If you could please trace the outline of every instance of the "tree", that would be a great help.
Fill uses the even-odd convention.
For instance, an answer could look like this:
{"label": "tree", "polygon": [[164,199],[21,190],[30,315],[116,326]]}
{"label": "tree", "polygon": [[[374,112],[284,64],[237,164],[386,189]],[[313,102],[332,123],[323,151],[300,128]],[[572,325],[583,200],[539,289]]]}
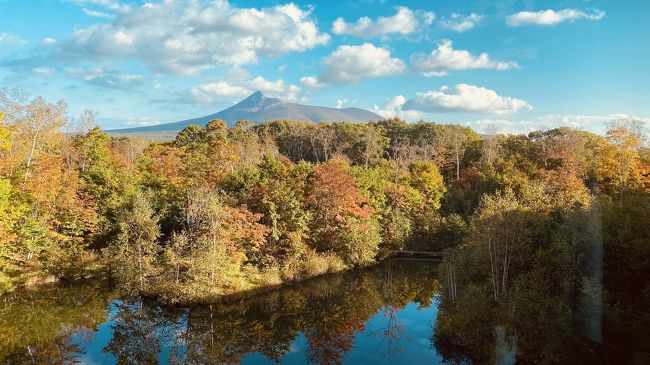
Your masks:
{"label": "tree", "polygon": [[129,201],[119,214],[116,223],[116,233],[115,238],[110,244],[107,251],[111,264],[111,273],[118,281],[121,288],[127,292],[134,291],[140,293],[146,293],[148,289],[149,279],[155,271],[154,262],[159,250],[157,242],[160,233],[157,218],[145,193],[136,193]]}
{"label": "tree", "polygon": [[186,229],[185,233],[190,241],[189,255],[188,290],[198,297],[209,297],[225,293],[233,288],[237,289],[241,284],[237,279],[244,263],[258,264],[259,255],[265,243],[266,228],[258,223],[260,216],[252,213],[243,207],[233,208],[227,205],[221,193],[217,191],[201,190],[189,191],[185,217]]}
{"label": "tree", "polygon": [[464,154],[467,146],[466,145],[468,138],[466,134],[465,128],[458,125],[452,125],[447,128],[443,137],[445,142],[449,146],[448,150],[449,150],[455,165],[455,170],[456,180],[460,179],[460,167],[462,160]]}
{"label": "tree", "polygon": [[[330,160],[328,163],[315,168],[309,182],[308,204],[313,214],[311,227],[312,241],[317,250],[323,252],[332,251],[341,254],[355,250],[365,251],[364,247],[371,249],[378,244],[377,236],[373,234],[355,237],[351,243],[346,242],[350,234],[350,230],[355,228],[355,224],[368,224],[373,212],[372,206],[367,205],[367,199],[360,195],[355,182],[348,170],[348,166],[340,160]],[[364,262],[367,254],[363,253],[358,257],[365,257],[360,259],[353,259],[348,253],[349,262],[354,264]],[[345,248],[349,244],[354,244],[354,248]]]}
{"label": "tree", "polygon": [[205,130],[198,125],[191,124],[182,129],[176,136],[174,142],[175,146],[186,146],[193,143],[198,142],[204,138]]}
{"label": "tree", "polygon": [[641,172],[644,168],[640,158],[639,151],[642,142],[645,137],[642,132],[637,130],[634,123],[627,121],[621,121],[606,132],[606,139],[607,143],[601,151],[601,158],[598,169],[598,174],[605,186],[618,191],[619,196],[619,200],[623,200],[624,191],[628,188],[640,185],[642,177]]}
{"label": "tree", "polygon": [[513,258],[524,238],[524,221],[522,215],[527,208],[520,203],[511,190],[508,190],[504,193],[484,196],[473,223],[474,230],[473,234],[478,245],[488,251],[491,283],[493,296],[496,301],[504,295],[509,285],[509,279]]}
{"label": "tree", "polygon": [[409,181],[411,186],[420,191],[423,196],[423,200],[431,209],[436,210],[440,208],[440,201],[446,190],[442,176],[435,165],[432,162],[419,161],[409,164],[410,179]]}
{"label": "tree", "polygon": [[136,194],[136,182],[133,176],[127,171],[119,166],[115,158],[111,137],[104,132],[97,126],[85,134],[74,136],[71,143],[74,148],[77,168],[79,176],[83,183],[83,190],[93,199],[101,218],[99,223],[100,237],[109,234],[111,226],[115,223],[118,213],[126,204],[130,196]]}

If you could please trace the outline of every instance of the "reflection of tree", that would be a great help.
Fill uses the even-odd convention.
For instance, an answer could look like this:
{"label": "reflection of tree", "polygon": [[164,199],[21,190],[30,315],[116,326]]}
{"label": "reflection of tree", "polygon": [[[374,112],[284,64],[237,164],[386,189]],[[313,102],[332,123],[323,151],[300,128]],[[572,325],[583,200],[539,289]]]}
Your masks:
{"label": "reflection of tree", "polygon": [[88,333],[106,318],[105,309],[111,295],[107,288],[100,283],[48,288],[35,292],[20,292],[4,298],[0,308],[0,363],[49,363],[56,364],[73,363],[83,352],[84,337],[88,339]]}
{"label": "reflection of tree", "polygon": [[23,352],[17,352],[8,356],[5,360],[7,364],[18,364],[22,363],[29,364],[66,364],[77,363],[79,355],[83,354],[83,350],[78,344],[71,342],[73,331],[63,330],[62,334],[56,337],[51,341],[38,343],[34,345],[27,345]]}
{"label": "reflection of tree", "polygon": [[390,301],[396,298],[396,292],[400,292],[401,288],[393,285],[393,262],[389,261],[385,266],[385,273],[383,289],[383,297],[385,305],[383,309],[383,318],[388,320],[386,326],[372,332],[371,336],[381,338],[378,348],[385,345],[388,356],[393,356],[402,351],[400,340],[404,334],[404,327],[395,314],[402,308]]}
{"label": "reflection of tree", "polygon": [[315,364],[325,365],[334,364],[341,364],[344,354],[351,350],[353,346],[354,336],[359,329],[350,323],[333,323],[333,319],[331,320],[325,319],[326,323],[318,328],[309,329],[306,333],[306,337],[309,345],[307,353],[307,357],[309,361]]}
{"label": "reflection of tree", "polygon": [[[403,351],[400,340],[404,335],[405,333],[403,325],[396,316],[399,309],[395,306],[388,304],[383,310],[384,319],[388,319],[387,325],[371,333],[372,336],[377,337],[382,337],[378,348],[383,346],[385,341],[386,350],[389,356],[394,356]],[[410,341],[409,337],[405,338]]]}
{"label": "reflection of tree", "polygon": [[113,331],[113,336],[103,351],[112,353],[117,359],[117,363],[134,364],[148,364],[157,362],[157,355],[161,347],[160,340],[156,334],[157,326],[156,317],[148,307],[143,309],[141,301],[135,304],[125,303],[124,302],[115,304],[119,312],[114,320]]}
{"label": "reflection of tree", "polygon": [[[422,306],[428,306],[437,289],[432,283],[434,266],[402,262],[396,262],[391,269],[390,285],[386,285],[385,271],[382,265],[358,271],[325,276],[269,291],[252,293],[247,296],[232,297],[211,305],[198,305],[184,308],[164,307],[145,301],[114,302],[113,336],[103,351],[113,354],[119,363],[156,363],[161,355],[161,348],[169,349],[169,357],[161,360],[173,364],[216,364],[239,363],[248,353],[257,352],[272,360],[278,361],[291,350],[292,344],[300,333],[304,333],[309,345],[306,355],[310,361],[319,364],[339,364],[354,345],[355,336],[364,330],[365,322],[383,309],[389,322],[386,329],[389,339],[401,337],[402,327],[397,318],[397,312],[409,302],[416,301]],[[0,306],[0,324],[10,332],[6,334],[0,331],[0,362],[6,359],[11,363],[71,363],[83,348],[84,338],[89,341],[94,337],[91,332],[84,331],[79,318],[91,312],[86,327],[91,328],[105,320],[106,297],[93,297],[102,291],[98,290],[78,295],[67,293],[65,297],[55,297],[59,304],[69,309],[69,313],[53,315],[59,307],[46,304],[43,298],[38,299],[34,307],[27,305]],[[20,335],[25,327],[37,327],[44,328],[57,327],[56,335],[40,340],[22,335],[23,340],[12,343],[11,352],[7,348],[11,334]],[[62,335],[60,323],[68,323],[68,337]],[[40,308],[48,313],[39,313],[33,308]],[[32,351],[34,362],[27,349],[27,345]],[[22,326],[10,323],[11,318]],[[11,316],[14,312],[24,317]],[[21,322],[15,318],[27,318]]]}
{"label": "reflection of tree", "polygon": [[[435,328],[435,346],[445,359],[461,362],[467,353],[478,363],[493,362],[495,355],[495,327],[501,326],[508,340],[517,337],[516,356],[517,362],[550,363],[590,363],[593,356],[577,351],[590,345],[581,332],[579,318],[582,313],[580,306],[588,293],[587,287],[592,255],[599,259],[601,241],[599,222],[599,208],[595,201],[588,205],[577,204],[552,210],[542,190],[531,190],[521,197],[509,191],[485,199],[470,223],[474,233],[467,243],[456,250],[454,263],[445,267],[449,284],[440,306]],[[514,353],[501,357],[506,361],[514,361]],[[600,331],[600,318],[596,318],[595,328]],[[461,290],[455,291],[455,280]],[[596,270],[596,279],[600,270]]]}

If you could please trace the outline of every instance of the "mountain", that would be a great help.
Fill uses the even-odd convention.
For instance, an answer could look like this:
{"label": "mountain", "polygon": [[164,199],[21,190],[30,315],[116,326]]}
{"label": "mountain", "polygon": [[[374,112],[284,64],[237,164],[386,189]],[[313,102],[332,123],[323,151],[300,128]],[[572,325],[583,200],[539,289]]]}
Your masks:
{"label": "mountain", "polygon": [[353,107],[343,108],[333,108],[292,103],[286,103],[277,98],[266,97],[261,92],[257,91],[237,104],[217,113],[201,117],[176,122],[143,127],[110,130],[109,132],[117,133],[148,132],[171,132],[178,131],[192,124],[204,126],[211,120],[220,119],[231,125],[238,121],[245,120],[256,122],[272,121],[281,119],[288,120],[321,122],[319,121],[327,121],[366,122],[370,120],[379,120],[384,119],[379,115],[363,109]]}

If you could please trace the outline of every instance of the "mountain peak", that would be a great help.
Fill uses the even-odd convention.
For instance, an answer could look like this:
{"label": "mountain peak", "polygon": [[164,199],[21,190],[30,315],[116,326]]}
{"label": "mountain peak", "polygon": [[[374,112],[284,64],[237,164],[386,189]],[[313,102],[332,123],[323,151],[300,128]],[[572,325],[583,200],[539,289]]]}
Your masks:
{"label": "mountain peak", "polygon": [[279,99],[265,97],[261,91],[257,91],[252,94],[231,108],[235,108],[239,110],[243,110],[247,111],[254,112],[259,110],[265,106],[279,102]]}
{"label": "mountain peak", "polygon": [[245,103],[249,102],[253,103],[257,103],[265,99],[267,99],[261,91],[255,91],[254,93],[250,95],[246,98],[241,101],[240,103]]}

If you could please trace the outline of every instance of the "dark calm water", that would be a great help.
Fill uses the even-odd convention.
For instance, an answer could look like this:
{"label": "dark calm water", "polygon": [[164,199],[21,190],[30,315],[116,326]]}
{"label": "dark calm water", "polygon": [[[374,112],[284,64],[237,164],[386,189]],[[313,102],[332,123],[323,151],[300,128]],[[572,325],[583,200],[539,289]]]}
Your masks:
{"label": "dark calm water", "polygon": [[440,364],[443,359],[433,344],[433,331],[439,305],[437,263],[414,261],[390,261],[368,269],[322,277],[264,292],[250,293],[246,296],[208,305],[168,308],[143,300],[121,300],[107,287],[101,283],[53,288],[36,292],[16,294],[0,303],[0,362],[15,363],[150,364],[221,364],[225,363],[266,364],[278,363],[291,364]]}

